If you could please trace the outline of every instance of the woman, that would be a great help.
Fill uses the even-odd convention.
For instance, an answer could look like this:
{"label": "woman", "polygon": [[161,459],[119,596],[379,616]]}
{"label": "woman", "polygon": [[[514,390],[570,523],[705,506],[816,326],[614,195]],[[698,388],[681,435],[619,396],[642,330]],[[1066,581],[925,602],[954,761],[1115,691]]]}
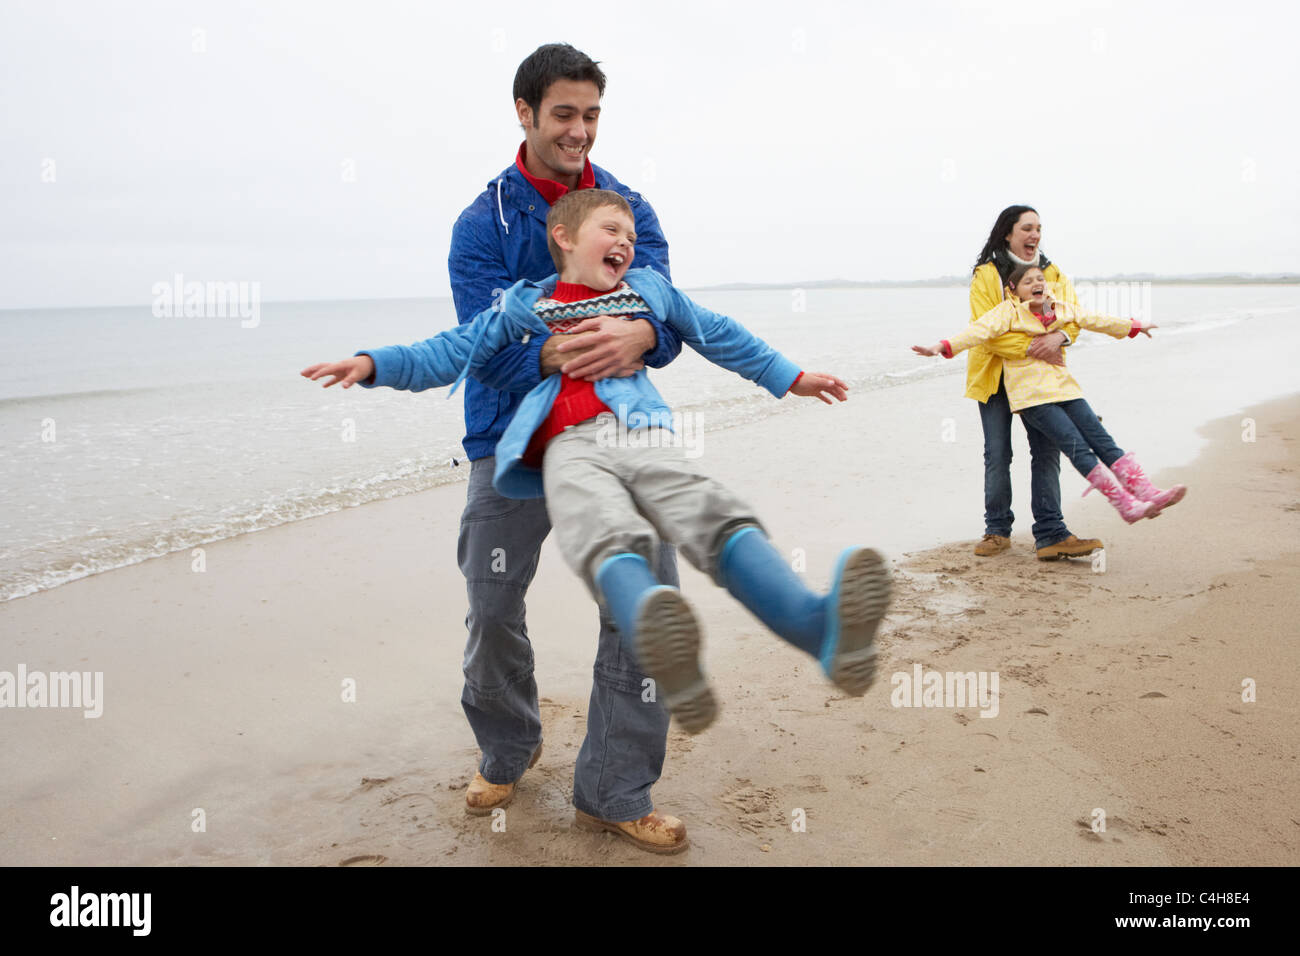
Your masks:
{"label": "woman", "polygon": [[[1031,356],[1056,364],[1063,364],[1061,349],[1078,338],[1078,325],[1068,324],[1064,330],[1032,338],[1025,336],[1010,350],[1004,347],[1008,338],[969,350],[966,397],[978,400],[985,445],[985,534],[975,548],[975,555],[992,556],[1009,549],[1013,520],[1010,470],[1012,415],[1002,377],[1003,357]],[[1055,300],[1078,303],[1070,280],[1040,251],[1041,225],[1035,208],[1015,204],[1001,211],[975,264],[970,287],[971,322],[975,321],[1003,300],[1005,282],[1017,264],[1035,264],[1042,268]],[[1035,545],[1040,561],[1086,555],[1104,546],[1098,539],[1079,539],[1066,528],[1061,511],[1059,450],[1044,434],[1026,426],[1031,458],[1031,505]]]}

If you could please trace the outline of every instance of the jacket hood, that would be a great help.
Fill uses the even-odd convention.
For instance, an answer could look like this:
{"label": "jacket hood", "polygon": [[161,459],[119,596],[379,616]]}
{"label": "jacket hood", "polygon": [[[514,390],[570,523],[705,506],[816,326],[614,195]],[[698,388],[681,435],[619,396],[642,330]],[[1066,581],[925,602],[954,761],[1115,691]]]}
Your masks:
{"label": "jacket hood", "polygon": [[[544,224],[550,205],[523,176],[513,164],[487,183],[487,190],[495,195],[498,220],[508,235],[510,229],[506,214],[507,209],[513,209],[524,215],[528,215]],[[595,188],[612,190],[619,193],[634,207],[639,198],[609,173],[593,163],[592,168],[595,178]]]}

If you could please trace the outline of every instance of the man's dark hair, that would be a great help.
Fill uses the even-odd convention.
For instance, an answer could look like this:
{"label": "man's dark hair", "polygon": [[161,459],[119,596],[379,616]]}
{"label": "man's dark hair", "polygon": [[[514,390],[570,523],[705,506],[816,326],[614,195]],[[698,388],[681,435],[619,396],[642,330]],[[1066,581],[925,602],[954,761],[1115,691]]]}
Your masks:
{"label": "man's dark hair", "polygon": [[532,110],[534,127],[539,127],[539,110],[546,91],[556,80],[589,81],[596,85],[599,95],[603,97],[606,79],[597,62],[569,44],[555,43],[541,46],[526,58],[519,66],[515,76],[513,88],[514,101],[524,100]]}

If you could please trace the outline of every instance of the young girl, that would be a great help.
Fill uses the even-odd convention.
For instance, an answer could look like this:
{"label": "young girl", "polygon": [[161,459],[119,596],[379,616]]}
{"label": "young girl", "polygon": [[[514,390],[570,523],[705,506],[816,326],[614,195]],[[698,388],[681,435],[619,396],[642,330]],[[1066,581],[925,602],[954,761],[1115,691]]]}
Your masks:
{"label": "young girl", "polygon": [[[1180,501],[1187,489],[1179,484],[1166,491],[1152,486],[1131,453],[1125,454],[1115,443],[1082,396],[1080,386],[1065,368],[1027,357],[1017,360],[1005,359],[1004,374],[1011,412],[1021,414],[1026,424],[1050,438],[1089,482],[1085,495],[1093,489],[1101,491],[1128,523],[1157,516],[1162,509]],[[1147,334],[1156,326],[1128,320],[1086,313],[1070,303],[1054,303],[1047,294],[1047,282],[1042,268],[1025,265],[1012,270],[1005,288],[1009,297],[957,335],[930,347],[913,346],[914,353],[951,358],[959,352],[1012,331],[1038,336],[1055,330],[1072,320],[1081,328],[1121,337]]]}

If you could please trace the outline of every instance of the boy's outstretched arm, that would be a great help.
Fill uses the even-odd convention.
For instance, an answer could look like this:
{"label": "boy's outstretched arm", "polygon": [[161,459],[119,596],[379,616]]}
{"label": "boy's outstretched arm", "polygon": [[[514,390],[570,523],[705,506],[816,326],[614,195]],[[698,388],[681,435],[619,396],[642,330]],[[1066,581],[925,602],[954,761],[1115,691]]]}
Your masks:
{"label": "boy's outstretched arm", "polygon": [[374,364],[369,355],[361,354],[337,362],[327,363],[318,363],[301,370],[300,375],[314,381],[326,376],[331,378],[322,384],[325,389],[341,382],[344,389],[349,388],[357,382],[371,378],[374,372]]}
{"label": "boy's outstretched arm", "polygon": [[827,404],[833,404],[831,396],[842,402],[847,400],[848,384],[834,375],[822,373],[801,372],[789,389],[789,393],[803,397],[817,398]]}
{"label": "boy's outstretched arm", "polygon": [[734,319],[706,309],[670,285],[670,308],[676,313],[690,316],[701,334],[701,339],[689,334],[684,337],[694,349],[709,360],[754,382],[767,389],[777,398],[788,394],[817,398],[827,405],[833,404],[832,398],[842,402],[847,400],[848,383],[829,373],[799,371],[797,366]]}
{"label": "boy's outstretched arm", "polygon": [[[358,383],[367,388],[384,386],[402,390],[421,391],[454,383],[469,360],[474,338],[481,326],[477,324],[457,326],[422,342],[407,346],[398,345],[359,352],[352,357],[334,363],[318,363],[302,370],[300,374],[313,381],[328,376],[324,388],[340,383],[346,388]],[[492,317],[490,312],[483,315],[484,323]]]}
{"label": "boy's outstretched arm", "polygon": [[660,277],[659,281],[666,296],[669,323],[677,328],[683,339],[696,351],[713,363],[734,372],[764,388],[779,398],[790,392],[802,373],[798,366],[732,318],[714,312],[696,303]]}

